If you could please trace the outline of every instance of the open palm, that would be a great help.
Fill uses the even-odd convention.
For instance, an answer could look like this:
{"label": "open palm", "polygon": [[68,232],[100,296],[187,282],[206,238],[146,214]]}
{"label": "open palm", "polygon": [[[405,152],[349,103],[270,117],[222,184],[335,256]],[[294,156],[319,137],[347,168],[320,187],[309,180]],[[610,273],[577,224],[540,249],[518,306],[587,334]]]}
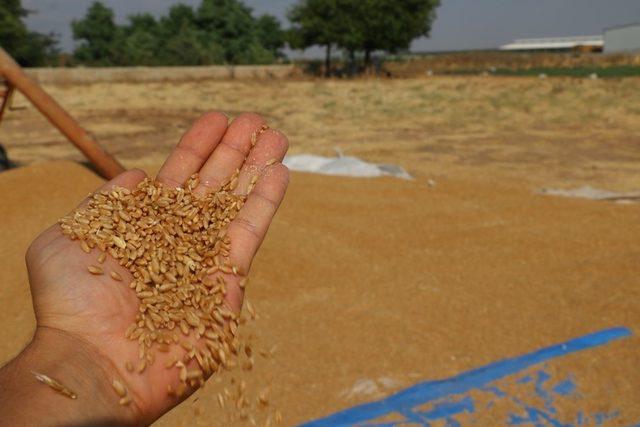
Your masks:
{"label": "open palm", "polygon": [[[77,243],[63,236],[58,225],[54,225],[37,237],[27,252],[27,263],[38,328],[49,329],[68,336],[93,349],[96,362],[107,376],[124,380],[133,399],[132,418],[135,422],[149,423],[180,402],[166,392],[168,386],[176,387],[178,380],[176,374],[167,372],[165,363],[176,356],[182,358],[186,350],[174,345],[168,353],[156,353],[156,362],[141,373],[127,371],[125,362],[132,362],[135,370],[138,359],[138,344],[125,338],[125,332],[135,319],[139,303],[134,291],[127,286],[133,279],[129,272],[109,255],[102,265],[106,275],[90,275],[87,265],[98,265],[99,249],[86,254]],[[220,113],[209,113],[200,118],[183,137],[158,173],[157,180],[167,186],[175,187],[182,186],[193,173],[199,173],[200,183],[194,192],[202,195],[215,190],[239,168],[240,174],[236,191],[245,195],[255,176],[260,177],[243,207],[227,230],[232,242],[230,261],[246,274],[286,190],[288,182],[288,170],[281,163],[288,147],[286,136],[274,130],[265,130],[252,143],[252,135],[265,128],[263,118],[254,114],[242,114],[229,125],[227,117]],[[146,177],[143,171],[130,170],[107,182],[103,189],[119,186],[132,189]],[[232,276],[228,281],[227,302],[232,309],[240,310],[244,293],[238,284],[243,276]],[[115,281],[108,275],[112,270],[123,278],[122,282]]]}

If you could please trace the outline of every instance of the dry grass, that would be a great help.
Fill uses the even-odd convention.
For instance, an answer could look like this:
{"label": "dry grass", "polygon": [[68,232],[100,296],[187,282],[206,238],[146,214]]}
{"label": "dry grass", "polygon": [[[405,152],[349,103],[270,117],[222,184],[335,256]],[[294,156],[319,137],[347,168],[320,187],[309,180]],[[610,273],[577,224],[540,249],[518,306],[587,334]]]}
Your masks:
{"label": "dry grass", "polygon": [[[289,135],[292,153],[335,154],[334,148],[375,162],[400,164],[419,178],[442,178],[448,175],[487,175],[516,177],[538,186],[566,186],[585,185],[630,191],[638,187],[637,164],[640,159],[640,79],[609,80],[508,78],[504,77],[439,77],[401,80],[230,82],[208,82],[169,84],[97,84],[86,86],[50,86],[46,88],[113,152],[129,166],[161,163],[195,117],[208,110],[219,109],[234,115],[244,110],[255,110],[266,116],[269,123]],[[10,112],[0,130],[0,137],[14,159],[24,163],[60,158],[81,159],[77,151],[24,100],[18,98],[17,105],[27,109]]]}

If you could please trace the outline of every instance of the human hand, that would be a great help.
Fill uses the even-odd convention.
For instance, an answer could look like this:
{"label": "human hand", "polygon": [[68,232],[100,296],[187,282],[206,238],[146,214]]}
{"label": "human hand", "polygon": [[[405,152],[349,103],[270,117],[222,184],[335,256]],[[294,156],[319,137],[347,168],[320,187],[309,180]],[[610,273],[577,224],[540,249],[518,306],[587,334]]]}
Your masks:
{"label": "human hand", "polygon": [[[178,346],[169,353],[157,353],[155,363],[140,374],[125,370],[125,361],[136,361],[138,357],[138,343],[125,338],[125,331],[135,319],[139,303],[134,291],[127,286],[114,286],[113,280],[106,275],[95,276],[88,273],[87,266],[95,263],[100,250],[85,253],[77,242],[70,240],[62,234],[58,225],[54,225],[37,237],[29,249],[26,258],[37,323],[34,339],[26,351],[13,362],[13,369],[40,371],[60,380],[79,395],[77,401],[65,401],[63,397],[38,389],[43,408],[47,408],[45,396],[55,402],[53,411],[55,418],[67,423],[104,422],[108,423],[149,424],[180,402],[167,394],[167,386],[177,384],[175,373],[169,373],[164,365],[170,357],[183,355],[184,350]],[[260,135],[256,145],[252,147],[250,136],[264,125],[263,119],[255,114],[242,114],[229,125],[227,117],[219,113],[210,113],[199,119],[183,137],[158,173],[157,180],[166,186],[181,187],[193,173],[199,172],[200,182],[195,191],[200,195],[214,190],[237,170],[241,170],[236,191],[245,195],[254,175],[260,177],[244,205],[227,230],[232,241],[230,261],[244,273],[248,272],[253,258],[284,195],[288,182],[288,170],[281,163],[288,147],[287,137],[277,131],[267,130]],[[146,177],[141,170],[129,170],[102,186],[102,190],[117,186],[132,189]],[[242,307],[243,291],[238,285],[243,276],[233,276],[228,279],[227,303],[234,311]],[[111,385],[112,379],[124,379],[133,400],[130,406],[120,406]],[[106,270],[115,271],[128,283],[133,279],[128,270],[108,256],[103,265]],[[6,391],[6,367],[0,372],[0,383]],[[87,402],[94,406],[87,411]]]}

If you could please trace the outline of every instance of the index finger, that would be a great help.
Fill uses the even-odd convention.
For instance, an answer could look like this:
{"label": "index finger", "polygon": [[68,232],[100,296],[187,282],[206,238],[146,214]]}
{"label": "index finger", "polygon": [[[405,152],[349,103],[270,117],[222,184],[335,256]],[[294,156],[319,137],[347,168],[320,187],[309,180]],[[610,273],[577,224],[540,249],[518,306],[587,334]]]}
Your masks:
{"label": "index finger", "polygon": [[180,187],[194,174],[198,172],[214,150],[227,130],[228,120],[227,116],[218,112],[210,112],[199,118],[185,134],[169,156],[156,177],[158,181],[170,187]]}

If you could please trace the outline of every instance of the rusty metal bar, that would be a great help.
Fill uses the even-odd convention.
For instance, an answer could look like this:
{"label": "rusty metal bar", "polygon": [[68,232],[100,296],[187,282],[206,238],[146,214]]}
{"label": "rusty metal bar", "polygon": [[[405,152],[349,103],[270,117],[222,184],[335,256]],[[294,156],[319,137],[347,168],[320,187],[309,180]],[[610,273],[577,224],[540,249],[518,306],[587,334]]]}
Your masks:
{"label": "rusty metal bar", "polygon": [[49,95],[33,80],[27,76],[18,64],[0,47],[0,73],[9,84],[20,92],[33,103],[36,108],[78,148],[96,168],[98,172],[106,178],[111,179],[124,171],[123,166],[80,126],[78,122],[72,117]]}
{"label": "rusty metal bar", "polygon": [[8,82],[4,82],[6,87],[4,90],[0,91],[0,121],[1,123],[5,110],[9,107],[13,93],[14,88]]}

